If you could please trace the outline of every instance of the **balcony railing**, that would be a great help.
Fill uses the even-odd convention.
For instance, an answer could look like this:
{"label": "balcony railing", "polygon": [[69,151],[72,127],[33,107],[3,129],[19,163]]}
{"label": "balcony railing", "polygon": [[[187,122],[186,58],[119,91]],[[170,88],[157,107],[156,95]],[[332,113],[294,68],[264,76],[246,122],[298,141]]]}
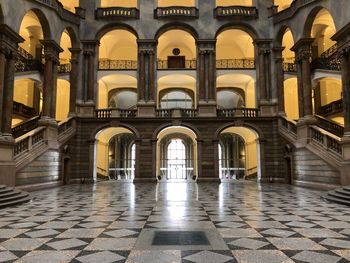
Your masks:
{"label": "balcony railing", "polygon": [[13,110],[14,114],[22,116],[26,118],[31,118],[37,114],[36,110],[33,108],[18,102],[14,101],[13,102]]}
{"label": "balcony railing", "polygon": [[341,99],[336,101],[335,101],[323,106],[319,108],[319,114],[323,116],[328,116],[336,114],[343,112],[343,100]]}
{"label": "balcony railing", "polygon": [[40,127],[42,128],[39,128],[35,131],[31,135],[17,141],[16,140],[14,151],[14,155],[15,157],[25,152],[29,152],[32,148],[44,140],[45,127]]}
{"label": "balcony railing", "polygon": [[295,63],[283,63],[283,68],[284,72],[297,72],[297,64]]}
{"label": "balcony railing", "polygon": [[22,48],[20,46],[18,49],[17,58],[15,61],[15,71],[18,72],[37,71],[42,71],[43,67],[42,63],[34,58],[32,55]]}
{"label": "balcony railing", "polygon": [[159,118],[171,118],[172,114],[172,109],[157,109],[156,112],[156,117]]}
{"label": "balcony railing", "polygon": [[170,69],[168,70],[185,69],[196,69],[196,60],[186,60],[185,63],[185,67],[183,68],[169,68],[168,65],[168,60],[158,60],[157,63],[157,69],[160,70],[165,70]]}
{"label": "balcony railing", "polygon": [[338,46],[339,45],[335,44],[324,52],[317,58],[312,61],[312,67],[314,70],[317,69],[323,69],[328,70],[341,71],[341,61],[339,57],[337,56]]}
{"label": "balcony railing", "polygon": [[168,6],[170,7],[159,7],[154,10],[154,17],[155,19],[166,18],[198,18],[199,14],[199,10],[195,7],[174,6]]}
{"label": "balcony railing", "polygon": [[295,136],[297,135],[297,129],[296,122],[291,120],[286,119],[288,118],[282,117],[280,118],[280,122],[284,128],[290,132]]}
{"label": "balcony railing", "polygon": [[298,10],[303,7],[314,2],[320,1],[318,0],[294,0],[289,8],[282,10],[281,12],[275,13],[273,19],[274,19],[274,23],[279,23],[292,17],[293,17]]}
{"label": "balcony railing", "polygon": [[129,60],[100,60],[99,63],[99,70],[136,70],[138,66],[138,65],[137,61]]}
{"label": "balcony railing", "polygon": [[223,6],[219,6],[214,9],[214,17],[219,19],[228,18],[242,17],[247,18],[258,18],[258,10],[256,7],[242,6],[229,6],[221,7]]}
{"label": "balcony railing", "polygon": [[58,67],[58,73],[61,74],[69,73],[71,70],[71,64],[69,63],[67,64],[60,64]]}
{"label": "balcony railing", "polygon": [[123,19],[127,18],[132,19],[139,19],[139,10],[136,8],[113,7],[107,7],[109,8],[98,8],[95,13],[96,20],[97,19],[121,18]]}
{"label": "balcony railing", "polygon": [[175,108],[171,109],[157,109],[156,112],[156,117],[159,118],[193,118],[197,116],[197,110],[195,109],[188,109]]}
{"label": "balcony railing", "polygon": [[336,56],[338,51],[338,46],[339,45],[335,44],[321,54],[320,57],[323,58],[330,58]]}
{"label": "balcony railing", "polygon": [[218,109],[217,112],[217,116],[223,118],[241,117],[254,118],[255,118],[259,116],[259,109],[253,108],[234,108],[232,109]]}
{"label": "balcony railing", "polygon": [[342,137],[344,134],[344,127],[334,122],[324,118],[316,115],[316,119],[317,119],[318,123],[317,125],[321,128],[339,137]]}
{"label": "balcony railing", "polygon": [[80,17],[77,15],[65,9],[62,4],[57,0],[32,0],[32,1],[41,3],[42,4],[52,9],[57,13],[60,18],[66,21],[79,25],[80,23]]}
{"label": "balcony railing", "polygon": [[74,119],[72,118],[67,119],[69,120],[59,123],[58,129],[58,133],[59,135],[63,133],[74,126],[73,125]]}
{"label": "balcony railing", "polygon": [[111,108],[109,109],[103,109],[95,110],[95,114],[96,118],[104,119],[105,118],[135,118],[137,114],[137,110],[135,109],[126,109],[128,110],[122,109]]}
{"label": "balcony railing", "polygon": [[254,59],[221,59],[216,61],[216,68],[219,69],[255,69],[255,63]]}

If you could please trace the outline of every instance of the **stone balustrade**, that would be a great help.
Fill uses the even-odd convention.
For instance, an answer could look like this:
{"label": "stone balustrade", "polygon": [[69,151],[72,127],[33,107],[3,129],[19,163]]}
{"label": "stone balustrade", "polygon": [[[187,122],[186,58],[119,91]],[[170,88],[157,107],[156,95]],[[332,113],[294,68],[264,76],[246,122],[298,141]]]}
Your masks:
{"label": "stone balustrade", "polygon": [[256,7],[244,6],[228,6],[222,7],[224,6],[219,6],[214,9],[214,17],[218,19],[232,18],[237,17],[254,18],[258,18],[258,10]]}
{"label": "stone balustrade", "polygon": [[113,7],[107,7],[109,8],[98,8],[95,13],[95,18],[98,19],[121,18],[124,19],[139,19],[139,10],[136,8]]}
{"label": "stone balustrade", "polygon": [[166,18],[172,18],[176,17],[181,18],[198,18],[199,14],[199,10],[195,7],[175,6],[171,6],[167,7],[159,7],[154,10],[154,17],[155,19]]}

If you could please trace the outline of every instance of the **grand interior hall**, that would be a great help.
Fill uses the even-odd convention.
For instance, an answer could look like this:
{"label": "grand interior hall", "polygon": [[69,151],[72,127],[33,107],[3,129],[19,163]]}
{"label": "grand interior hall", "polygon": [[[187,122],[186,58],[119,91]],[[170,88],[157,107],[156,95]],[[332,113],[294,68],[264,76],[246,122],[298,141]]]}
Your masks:
{"label": "grand interior hall", "polygon": [[306,263],[350,263],[350,0],[0,0],[0,262],[60,263],[64,262],[193,263]]}

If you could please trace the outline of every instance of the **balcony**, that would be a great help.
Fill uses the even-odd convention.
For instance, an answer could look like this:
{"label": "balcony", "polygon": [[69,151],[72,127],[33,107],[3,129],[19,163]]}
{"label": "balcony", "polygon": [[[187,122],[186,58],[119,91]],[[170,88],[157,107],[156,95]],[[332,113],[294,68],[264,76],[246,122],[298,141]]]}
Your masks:
{"label": "balcony", "polygon": [[42,71],[43,67],[43,64],[39,61],[35,59],[32,55],[22,48],[20,46],[18,49],[17,58],[15,62],[15,71],[18,72],[38,71]]}
{"label": "balcony", "polygon": [[219,6],[214,9],[214,17],[218,19],[222,19],[241,18],[258,18],[258,11],[256,7],[242,6],[228,6],[222,7],[224,6]]}
{"label": "balcony", "polygon": [[112,108],[108,109],[103,109],[95,110],[95,117],[100,119],[113,118],[135,118],[137,113],[137,110],[135,109],[126,109],[128,110],[122,109],[117,109]]}
{"label": "balcony", "polygon": [[196,68],[197,61],[195,59],[193,60],[185,60],[184,67],[177,67],[179,68],[169,67],[169,65],[168,60],[158,60],[157,63],[157,69],[160,70],[195,70]]}
{"label": "balcony", "polygon": [[256,68],[254,59],[222,59],[216,61],[216,68],[219,69],[235,69],[239,70],[250,69],[254,69]]}
{"label": "balcony", "polygon": [[137,8],[133,8],[115,7],[110,7],[106,8],[98,8],[95,13],[95,18],[98,19],[139,19],[140,12]]}
{"label": "balcony", "polygon": [[65,64],[60,64],[58,67],[58,73],[61,74],[65,74],[70,73],[71,69],[71,64],[69,63]]}
{"label": "balcony", "polygon": [[297,72],[297,64],[295,63],[283,63],[283,71],[289,73],[293,73]]}
{"label": "balcony", "polygon": [[21,103],[14,101],[13,102],[13,110],[14,114],[27,118],[30,118],[36,115],[37,113],[35,109],[31,107],[25,105]]}
{"label": "balcony", "polygon": [[339,57],[337,56],[338,48],[337,44],[335,44],[324,52],[317,58],[312,61],[312,69],[314,70],[319,69],[335,71],[341,71],[341,61]]}
{"label": "balcony", "polygon": [[195,109],[157,109],[156,112],[156,117],[159,118],[192,118],[197,117],[197,110]]}
{"label": "balcony", "polygon": [[232,109],[218,109],[217,112],[217,116],[221,118],[244,117],[249,118],[255,118],[259,116],[259,109],[253,108],[234,108]]}
{"label": "balcony", "polygon": [[198,18],[199,14],[199,10],[195,7],[174,6],[168,6],[170,7],[159,7],[154,10],[154,18],[156,19],[169,18],[181,18],[181,19],[185,18],[194,19]]}

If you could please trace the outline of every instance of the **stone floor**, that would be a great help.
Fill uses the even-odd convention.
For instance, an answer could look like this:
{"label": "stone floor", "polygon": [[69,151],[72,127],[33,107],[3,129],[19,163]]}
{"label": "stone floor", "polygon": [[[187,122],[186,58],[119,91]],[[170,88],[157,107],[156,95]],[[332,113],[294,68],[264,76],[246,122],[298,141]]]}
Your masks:
{"label": "stone floor", "polygon": [[[64,262],[128,262],[153,263],[184,262],[216,263],[231,262],[273,263],[278,262],[320,262],[329,263],[350,261],[350,209],[344,206],[326,203],[319,198],[322,192],[282,185],[260,185],[250,182],[242,182],[201,185],[190,183],[181,183],[141,184],[119,183],[114,181],[99,183],[95,185],[73,185],[32,193],[34,198],[33,202],[17,207],[0,210],[0,262],[33,262],[37,263]],[[152,246],[150,235],[158,230],[177,231],[202,231],[207,233],[210,244],[209,248],[197,246]]]}

